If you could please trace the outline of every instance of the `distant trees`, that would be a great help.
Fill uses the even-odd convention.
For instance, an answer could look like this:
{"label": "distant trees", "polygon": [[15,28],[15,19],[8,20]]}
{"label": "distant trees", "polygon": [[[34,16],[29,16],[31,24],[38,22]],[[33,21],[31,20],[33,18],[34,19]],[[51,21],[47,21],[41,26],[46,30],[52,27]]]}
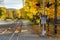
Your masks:
{"label": "distant trees", "polygon": [[[10,17],[9,15],[8,17],[6,11],[7,13],[7,9],[3,8],[0,9],[0,14],[1,18],[5,19],[7,17],[14,18],[14,16],[12,15],[16,14],[17,18],[20,18],[18,19],[22,18],[33,19],[33,15],[36,15],[37,12],[42,13],[43,13],[42,6],[42,0],[26,0],[25,5],[22,9],[17,10],[13,13],[11,9],[9,12]],[[46,0],[45,1],[45,15],[46,15],[50,18],[54,18],[54,0],[49,0],[49,2]],[[60,6],[57,2],[58,6],[57,12],[58,10],[57,15],[58,16],[60,16],[60,10],[59,12],[60,8]],[[57,1],[60,2],[59,0]],[[52,4],[53,4],[53,5],[52,6]]]}
{"label": "distant trees", "polygon": [[2,10],[0,8],[0,18],[2,15]]}

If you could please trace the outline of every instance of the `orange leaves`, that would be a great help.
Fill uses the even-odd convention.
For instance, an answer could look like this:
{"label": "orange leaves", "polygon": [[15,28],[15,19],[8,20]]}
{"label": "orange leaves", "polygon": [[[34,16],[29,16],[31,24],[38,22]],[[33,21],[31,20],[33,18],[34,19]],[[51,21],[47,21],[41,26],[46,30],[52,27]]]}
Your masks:
{"label": "orange leaves", "polygon": [[60,16],[60,13],[58,13],[57,16]]}
{"label": "orange leaves", "polygon": [[51,13],[47,16],[50,18],[54,18],[54,14]]}
{"label": "orange leaves", "polygon": [[37,6],[35,5],[31,6],[34,8],[37,8]]}

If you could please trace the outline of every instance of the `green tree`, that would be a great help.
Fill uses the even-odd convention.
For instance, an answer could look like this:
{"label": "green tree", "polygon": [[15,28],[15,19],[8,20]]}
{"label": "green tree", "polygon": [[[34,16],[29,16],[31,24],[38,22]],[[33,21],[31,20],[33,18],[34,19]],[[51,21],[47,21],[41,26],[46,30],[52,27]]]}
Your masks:
{"label": "green tree", "polygon": [[2,15],[2,10],[0,8],[0,18]]}

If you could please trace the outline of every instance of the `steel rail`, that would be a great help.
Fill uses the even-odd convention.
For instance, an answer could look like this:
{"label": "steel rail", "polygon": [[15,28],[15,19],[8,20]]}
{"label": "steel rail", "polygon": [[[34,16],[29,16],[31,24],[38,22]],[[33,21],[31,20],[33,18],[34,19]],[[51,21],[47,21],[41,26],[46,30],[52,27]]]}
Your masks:
{"label": "steel rail", "polygon": [[[13,40],[12,39],[15,34],[16,29],[19,27],[19,23],[15,23],[17,24],[14,24],[15,28],[14,31],[10,37],[9,40]],[[19,36],[17,32],[17,38]],[[16,39],[18,40],[18,38]]]}

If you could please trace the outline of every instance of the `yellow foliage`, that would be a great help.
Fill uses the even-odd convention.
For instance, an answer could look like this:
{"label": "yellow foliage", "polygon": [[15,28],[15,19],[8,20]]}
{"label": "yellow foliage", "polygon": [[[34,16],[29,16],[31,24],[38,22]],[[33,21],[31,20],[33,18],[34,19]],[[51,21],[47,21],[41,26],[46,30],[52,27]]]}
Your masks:
{"label": "yellow foliage", "polygon": [[57,13],[57,16],[60,16],[60,7],[59,5],[57,11],[58,9]]}
{"label": "yellow foliage", "polygon": [[38,19],[37,18],[36,23],[40,23],[40,20]]}
{"label": "yellow foliage", "polygon": [[24,9],[26,12],[29,12],[29,7],[27,6],[25,6]]}
{"label": "yellow foliage", "polygon": [[[43,10],[42,10],[42,3],[41,2],[42,2],[42,0],[26,0],[26,3],[23,9],[24,9],[24,11],[22,10],[23,11],[17,10],[15,11],[16,13],[15,13],[17,17],[20,18],[22,16],[22,17],[25,17],[27,15],[28,17],[32,19],[33,18],[33,15],[36,15],[37,12],[39,11],[39,13],[43,13]],[[49,8],[45,7],[45,15],[48,15],[49,18],[54,18],[54,4],[51,6]],[[6,9],[4,8],[3,7],[1,8],[4,11],[2,12],[2,16],[1,17],[2,19],[4,18],[5,19],[6,17],[9,17],[9,18],[15,18],[13,17],[13,13],[12,10],[8,10],[8,12],[6,13]],[[60,6],[59,5],[57,10],[58,12],[57,12],[57,16],[60,16]],[[45,0],[45,2],[48,2],[49,1],[50,3],[54,3],[54,0]],[[37,2],[40,2],[41,4],[40,7],[36,7],[36,4]],[[60,3],[60,1],[59,0],[57,0]],[[21,12],[22,12],[22,15],[21,15]],[[39,9],[37,10],[37,9]],[[28,12],[26,13],[26,12]],[[58,3],[57,3],[58,4]],[[41,7],[41,8],[40,7]],[[8,13],[8,14],[7,13]]]}
{"label": "yellow foliage", "polygon": [[13,11],[11,10],[7,10],[7,17],[10,18],[14,18],[13,15]]}
{"label": "yellow foliage", "polygon": [[19,19],[21,16],[20,10],[16,10],[16,14]]}
{"label": "yellow foliage", "polygon": [[32,6],[30,9],[30,10],[31,13],[35,14],[36,12],[36,8],[35,10]]}
{"label": "yellow foliage", "polygon": [[0,19],[2,20],[6,19],[6,16],[4,15],[2,15]]}
{"label": "yellow foliage", "polygon": [[2,14],[2,15],[0,19],[4,19],[2,20],[6,19],[6,9],[2,7],[1,6]]}
{"label": "yellow foliage", "polygon": [[60,16],[60,13],[58,13],[57,16]]}
{"label": "yellow foliage", "polygon": [[27,14],[27,15],[31,20],[33,18],[33,14],[31,13],[32,14]]}
{"label": "yellow foliage", "polygon": [[39,12],[42,13],[43,11],[44,10],[40,9]]}
{"label": "yellow foliage", "polygon": [[49,14],[48,17],[50,18],[54,18],[54,14]]}

